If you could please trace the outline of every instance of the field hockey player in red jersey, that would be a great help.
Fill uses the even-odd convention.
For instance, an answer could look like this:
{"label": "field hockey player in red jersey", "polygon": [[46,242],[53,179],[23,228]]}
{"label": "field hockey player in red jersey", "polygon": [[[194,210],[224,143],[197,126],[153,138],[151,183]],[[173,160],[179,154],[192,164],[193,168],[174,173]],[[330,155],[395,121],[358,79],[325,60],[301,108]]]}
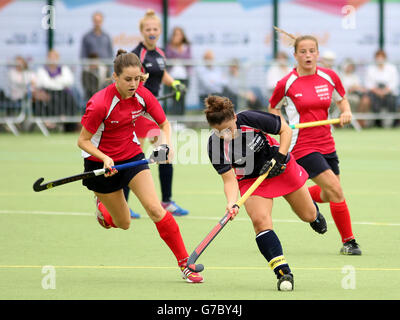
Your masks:
{"label": "field hockey player in red jersey", "polygon": [[[308,177],[305,171],[288,152],[291,139],[291,130],[285,121],[278,116],[261,111],[245,111],[235,114],[232,102],[227,97],[209,96],[205,101],[205,112],[207,120],[213,131],[208,142],[208,153],[211,163],[223,180],[224,190],[227,201],[226,210],[232,212],[234,217],[239,211],[235,204],[238,199],[238,192],[242,195],[246,192],[258,177],[271,169],[267,177],[255,190],[244,204],[247,212],[252,222],[256,236],[256,241],[259,249],[278,278],[278,290],[292,291],[294,284],[292,272],[283,254],[281,243],[273,229],[272,215],[273,198],[283,196],[300,219],[309,223],[315,231],[322,234],[327,231],[326,221],[316,205],[312,200],[305,183]],[[280,135],[280,143],[269,135]]]}
{"label": "field hockey player in red jersey", "polygon": [[[309,35],[305,35],[296,37],[276,27],[276,29],[290,38],[293,43],[294,49],[294,56],[298,65],[286,76],[278,82],[270,99],[269,112],[281,115],[280,109],[284,108],[290,125],[306,122],[324,120],[328,119],[328,112],[333,98],[340,111],[340,126],[351,123],[352,115],[349,103],[345,96],[345,91],[339,77],[334,71],[317,66],[319,54],[317,38]],[[350,215],[340,181],[339,161],[331,131],[330,125],[314,127],[294,130],[290,150],[296,160],[307,172],[315,185],[309,188],[313,200],[319,203],[329,203],[330,208],[333,219],[340,234],[343,245],[340,250],[341,255],[361,255],[361,250],[353,235]]]}
{"label": "field hockey player in red jersey", "polygon": [[161,237],[176,257],[182,276],[189,282],[196,283],[204,281],[202,276],[189,270],[186,266],[188,255],[180,231],[179,227],[171,213],[167,211],[162,207],[157,195],[151,173],[147,164],[141,165],[117,172],[110,167],[119,164],[144,159],[144,155],[135,134],[136,120],[145,114],[149,114],[158,124],[162,132],[160,144],[152,156],[164,154],[163,162],[171,158],[173,151],[169,148],[170,142],[170,125],[161,106],[155,97],[141,84],[147,77],[142,72],[141,62],[135,54],[119,50],[114,62],[114,69],[113,78],[115,82],[93,95],[87,104],[85,113],[81,119],[82,128],[78,141],[78,145],[83,151],[85,172],[108,167],[112,171],[106,175],[84,180],[83,184],[95,193],[97,221],[105,228],[115,228],[128,229],[131,221],[129,208],[123,193],[123,187],[128,185],[139,200],[154,223]]}

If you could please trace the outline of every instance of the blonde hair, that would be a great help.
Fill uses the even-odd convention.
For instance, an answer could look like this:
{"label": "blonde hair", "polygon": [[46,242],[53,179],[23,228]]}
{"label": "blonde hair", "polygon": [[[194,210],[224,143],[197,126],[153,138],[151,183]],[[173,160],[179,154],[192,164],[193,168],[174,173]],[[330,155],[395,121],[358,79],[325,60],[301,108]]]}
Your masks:
{"label": "blonde hair", "polygon": [[299,43],[304,40],[311,40],[315,42],[317,48],[318,50],[318,42],[317,38],[311,35],[305,35],[297,36],[297,37],[275,26],[274,25],[274,29],[278,32],[286,36],[288,40],[290,45],[294,47],[294,51],[296,54]]}
{"label": "blonde hair", "polygon": [[143,18],[140,19],[139,24],[140,31],[142,31],[146,20],[153,19],[157,21],[160,25],[161,28],[161,21],[159,17],[158,17],[153,9],[148,9],[145,14]]}

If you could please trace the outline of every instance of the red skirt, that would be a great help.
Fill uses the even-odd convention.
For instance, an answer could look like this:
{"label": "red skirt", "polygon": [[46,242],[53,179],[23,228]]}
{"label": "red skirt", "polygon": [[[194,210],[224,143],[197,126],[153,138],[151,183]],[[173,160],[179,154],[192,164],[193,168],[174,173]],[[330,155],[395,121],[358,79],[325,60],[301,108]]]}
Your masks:
{"label": "red skirt", "polygon": [[[252,195],[256,195],[267,198],[275,198],[281,196],[286,195],[297,190],[303,186],[308,179],[308,175],[304,168],[297,164],[293,156],[291,156],[286,169],[283,173],[278,176],[269,179],[265,179],[257,188]],[[245,179],[238,182],[241,196],[247,191],[257,178],[253,178],[249,179]]]}
{"label": "red skirt", "polygon": [[151,138],[160,135],[160,131],[159,127],[155,122],[148,119],[142,116],[135,120],[135,132],[137,137],[140,138]]}

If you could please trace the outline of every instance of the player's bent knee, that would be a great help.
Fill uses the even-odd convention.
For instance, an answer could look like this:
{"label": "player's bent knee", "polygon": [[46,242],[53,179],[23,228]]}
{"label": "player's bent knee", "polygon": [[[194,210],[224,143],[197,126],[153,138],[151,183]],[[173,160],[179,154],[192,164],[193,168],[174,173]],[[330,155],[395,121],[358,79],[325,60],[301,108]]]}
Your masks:
{"label": "player's bent knee", "polygon": [[161,205],[157,204],[154,204],[147,206],[145,209],[149,216],[153,221],[160,221],[163,217],[165,214],[165,209],[163,209]]}
{"label": "player's bent knee", "polygon": [[130,226],[130,220],[124,220],[120,221],[116,221],[114,222],[117,227],[124,230],[128,230]]}
{"label": "player's bent knee", "polygon": [[273,228],[272,224],[266,219],[258,218],[253,218],[252,221],[254,230],[256,234],[264,230],[271,229]]}
{"label": "player's bent knee", "polygon": [[310,223],[310,222],[314,222],[317,217],[317,212],[314,208],[314,210],[307,211],[307,213],[305,215],[301,216],[302,221]]}
{"label": "player's bent knee", "polygon": [[344,200],[344,197],[342,189],[340,185],[333,185],[323,190],[323,192],[327,195],[329,203],[330,202],[340,202]]}

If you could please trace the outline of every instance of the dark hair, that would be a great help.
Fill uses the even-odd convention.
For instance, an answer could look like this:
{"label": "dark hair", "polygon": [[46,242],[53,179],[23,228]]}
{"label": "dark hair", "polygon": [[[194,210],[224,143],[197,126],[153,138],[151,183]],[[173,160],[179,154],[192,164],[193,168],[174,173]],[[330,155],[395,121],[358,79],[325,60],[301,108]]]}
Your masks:
{"label": "dark hair", "polygon": [[204,99],[205,107],[204,112],[207,120],[210,125],[218,125],[225,121],[233,120],[235,116],[234,106],[230,99],[226,97],[211,95]]}
{"label": "dark hair", "polygon": [[169,42],[172,43],[172,39],[175,32],[178,30],[182,33],[182,43],[187,44],[185,45],[190,45],[190,42],[187,37],[183,28],[179,26],[177,26],[173,28],[170,40]]}
{"label": "dark hair", "polygon": [[[124,68],[129,67],[139,67],[140,70],[142,70],[142,65],[140,60],[136,54],[132,53],[126,53],[128,52],[122,49],[119,49],[116,55],[116,57],[114,61],[114,71],[117,75],[118,76],[122,73]],[[143,77],[142,81],[144,81],[148,78],[148,74],[144,74]]]}

